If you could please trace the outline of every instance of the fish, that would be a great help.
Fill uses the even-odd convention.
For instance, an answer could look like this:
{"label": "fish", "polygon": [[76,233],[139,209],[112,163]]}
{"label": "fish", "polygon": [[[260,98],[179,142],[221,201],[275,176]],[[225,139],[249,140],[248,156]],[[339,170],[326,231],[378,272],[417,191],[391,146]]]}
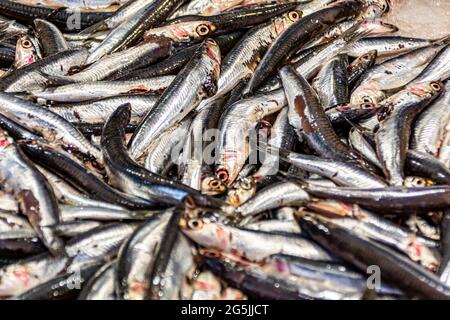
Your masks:
{"label": "fish", "polygon": [[70,68],[84,64],[88,54],[87,50],[83,49],[69,49],[41,59],[22,68],[16,70],[0,80],[0,89],[4,92],[21,92],[32,89],[45,87],[48,83],[48,75],[63,75],[68,72]]}
{"label": "fish", "polygon": [[434,99],[443,91],[443,84],[439,82],[418,83],[410,86],[406,89],[390,97],[382,105],[382,109],[386,108],[387,117],[380,122],[379,128],[375,136],[377,155],[382,165],[385,175],[392,186],[399,186],[403,185],[404,173],[403,169],[408,145],[412,122],[417,115]]}
{"label": "fish", "polygon": [[[311,201],[309,194],[302,189],[304,188],[293,182],[286,182],[282,182],[274,183],[264,188],[246,202],[239,206],[236,210],[242,217],[246,217],[256,215],[262,212],[286,206],[297,205],[295,206],[303,205]],[[268,202],[268,194],[272,198]]]}
{"label": "fish", "polygon": [[289,59],[295,49],[305,44],[312,37],[326,30],[331,25],[354,17],[362,7],[362,3],[357,1],[343,1],[312,13],[294,23],[290,29],[281,36],[271,46],[262,59],[257,68],[254,75],[244,90],[243,95],[248,95],[254,91],[273,73],[275,68],[284,60]]}
{"label": "fish", "polygon": [[[359,237],[351,232],[315,221],[309,217],[305,217],[300,220],[301,227],[307,230],[308,234],[319,242],[324,246],[330,249],[338,245],[340,249],[339,256],[356,267],[362,269],[369,265],[378,265],[382,271],[382,277],[388,281],[394,283],[400,287],[407,293],[424,297],[431,299],[449,299],[448,289],[441,285],[439,278],[402,256],[391,249],[377,243],[368,241],[366,237]],[[398,274],[403,274],[399,278]]]}
{"label": "fish", "polygon": [[227,108],[220,118],[218,127],[219,133],[217,148],[216,175],[225,185],[230,186],[232,182],[236,179],[246,160],[249,154],[250,142],[248,141],[253,133],[253,138],[255,138],[255,128],[258,122],[266,116],[279,111],[285,106],[287,102],[284,91],[280,89],[275,91],[264,94],[260,94],[237,102]]}
{"label": "fish", "polygon": [[35,19],[33,22],[37,35],[37,39],[38,39],[42,49],[42,55],[45,57],[63,51],[68,50],[69,46],[61,31],[52,23],[42,19]]}
{"label": "fish", "polygon": [[[53,255],[63,254],[65,249],[62,239],[56,235],[53,226],[58,224],[60,216],[54,193],[44,176],[39,172],[6,133],[3,130],[0,135],[2,157],[0,164],[0,173],[3,187],[5,191],[13,195],[19,205],[21,212],[27,216],[36,233]],[[15,172],[22,172],[21,178],[14,180]]]}
{"label": "fish", "polygon": [[443,136],[445,133],[445,127],[450,120],[450,83],[446,82],[444,89],[444,92],[428,107],[420,114],[414,123],[413,133],[411,137],[411,141],[410,145],[412,149],[420,152],[427,153],[433,156],[437,157],[442,144]]}

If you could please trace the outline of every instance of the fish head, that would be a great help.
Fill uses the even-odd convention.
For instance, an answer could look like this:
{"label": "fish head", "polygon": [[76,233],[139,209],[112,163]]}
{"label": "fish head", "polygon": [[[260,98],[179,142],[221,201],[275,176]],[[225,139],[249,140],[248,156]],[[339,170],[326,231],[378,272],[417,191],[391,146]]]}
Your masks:
{"label": "fish head", "polygon": [[349,64],[349,68],[355,68],[361,67],[367,69],[373,66],[374,65],[378,55],[377,50],[372,50],[365,53],[359,57],[355,59],[355,60],[350,66]]}
{"label": "fish head", "polygon": [[21,68],[30,64],[37,60],[37,51],[30,36],[26,35],[19,38],[16,45],[15,60],[14,66],[17,68]]}
{"label": "fish head", "polygon": [[295,22],[299,20],[303,15],[303,12],[300,10],[292,10],[288,12],[275,19],[272,24],[272,29],[276,35],[280,35],[282,33]]}
{"label": "fish head", "polygon": [[410,93],[417,96],[424,97],[433,97],[438,95],[444,90],[444,86],[442,82],[438,81],[433,81],[429,82],[422,82],[410,84],[407,89],[409,93]]}
{"label": "fish head", "polygon": [[360,16],[365,19],[374,19],[382,17],[385,14],[390,11],[391,5],[390,0],[364,0],[365,7],[362,12]]}
{"label": "fish head", "polygon": [[[164,37],[169,38],[175,41],[180,42],[187,42],[195,40],[199,40],[212,35],[216,31],[217,27],[214,23],[206,20],[199,20],[195,21],[185,21],[169,25],[154,29],[153,33],[158,34]],[[153,30],[149,30],[146,34],[151,35]]]}
{"label": "fish head", "polygon": [[375,84],[368,84],[358,88],[351,94],[350,104],[355,106],[359,106],[363,107],[365,103],[366,104],[372,104],[377,106],[379,102],[385,99],[386,97],[385,93]]}

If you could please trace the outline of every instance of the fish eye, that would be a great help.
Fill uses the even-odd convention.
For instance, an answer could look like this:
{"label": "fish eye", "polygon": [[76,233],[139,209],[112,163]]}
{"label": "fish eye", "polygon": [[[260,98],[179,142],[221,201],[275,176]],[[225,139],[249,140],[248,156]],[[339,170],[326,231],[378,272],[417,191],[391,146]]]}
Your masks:
{"label": "fish eye", "polygon": [[240,182],[240,185],[242,189],[247,190],[251,190],[252,186],[253,185],[249,182],[247,181],[244,181]]}
{"label": "fish eye", "polygon": [[199,219],[192,219],[188,221],[187,225],[189,229],[194,230],[198,230],[202,228],[203,226],[203,221]]}
{"label": "fish eye", "polygon": [[299,13],[295,11],[290,11],[292,12],[289,12],[288,16],[290,20],[295,21],[299,19],[300,18],[300,14]]}
{"label": "fish eye", "polygon": [[431,89],[436,92],[438,92],[442,90],[442,85],[440,83],[436,82],[432,82],[430,85]]}
{"label": "fish eye", "polygon": [[372,98],[368,96],[364,96],[363,98],[363,102],[366,103],[373,103],[373,99]]}
{"label": "fish eye", "polygon": [[194,198],[191,196],[189,195],[185,197],[183,201],[185,206],[186,206],[186,208],[190,209],[194,209],[196,208],[196,204]]}
{"label": "fish eye", "polygon": [[361,104],[361,108],[364,109],[374,109],[375,107],[376,106],[372,103],[366,103],[368,102]]}
{"label": "fish eye", "polygon": [[418,177],[407,177],[404,182],[404,185],[407,187],[425,187],[427,186],[427,182],[425,179]]}
{"label": "fish eye", "polygon": [[422,179],[418,179],[420,178],[416,179],[414,180],[416,181],[414,181],[417,186],[421,186],[425,185],[425,181]]}
{"label": "fish eye", "polygon": [[382,4],[381,8],[383,12],[383,13],[387,13],[390,9],[389,3],[387,2],[386,2]]}
{"label": "fish eye", "polygon": [[22,40],[21,43],[22,47],[26,49],[33,47],[32,46],[32,45],[31,41],[27,40]]}
{"label": "fish eye", "polygon": [[207,25],[203,24],[202,24],[198,26],[197,25],[196,31],[200,36],[204,36],[208,34],[210,31],[209,27]]}
{"label": "fish eye", "polygon": [[210,187],[215,189],[220,187],[221,183],[219,180],[215,179],[212,180],[208,183]]}

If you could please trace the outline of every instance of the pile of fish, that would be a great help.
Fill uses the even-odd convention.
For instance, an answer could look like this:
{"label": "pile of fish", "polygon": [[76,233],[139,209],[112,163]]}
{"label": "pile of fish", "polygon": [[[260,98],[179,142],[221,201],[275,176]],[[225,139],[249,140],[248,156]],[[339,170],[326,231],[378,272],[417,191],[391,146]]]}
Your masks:
{"label": "pile of fish", "polygon": [[450,299],[450,80],[450,36],[439,39],[406,38],[395,35],[399,28],[382,20],[390,8],[389,0],[129,0],[0,0],[0,299],[231,299]]}

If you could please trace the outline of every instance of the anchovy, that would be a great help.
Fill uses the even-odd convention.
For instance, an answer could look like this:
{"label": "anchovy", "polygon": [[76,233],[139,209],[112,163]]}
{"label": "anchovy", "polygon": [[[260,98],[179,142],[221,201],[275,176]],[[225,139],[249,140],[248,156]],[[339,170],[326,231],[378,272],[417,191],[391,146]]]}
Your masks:
{"label": "anchovy", "polygon": [[366,284],[363,276],[340,265],[295,258],[288,256],[278,255],[265,262],[262,266],[243,262],[236,263],[220,257],[216,258],[208,256],[204,258],[206,267],[222,278],[231,285],[238,288],[252,297],[260,299],[283,300],[337,299],[344,300],[361,299],[364,293]]}
{"label": "anchovy", "polygon": [[87,50],[81,49],[76,49],[72,50],[68,50],[46,57],[20,69],[16,70],[0,80],[0,89],[6,92],[21,92],[32,89],[45,87],[48,83],[47,75],[63,75],[68,72],[70,68],[84,64],[88,54]]}
{"label": "anchovy", "polygon": [[[179,169],[182,183],[183,183],[197,190],[201,190],[205,193],[202,187],[203,181],[212,175],[209,165],[212,163],[213,154],[205,154],[209,151],[209,147],[212,143],[212,132],[218,125],[219,119],[223,110],[224,99],[217,98],[197,113],[193,119],[183,145],[182,161],[179,165]],[[207,183],[208,189],[216,189],[223,187],[219,180],[212,178],[213,180]]]}
{"label": "anchovy", "polygon": [[114,278],[116,270],[116,260],[106,264],[102,267],[92,276],[86,282],[78,296],[78,300],[115,300],[116,296],[114,290]]}
{"label": "anchovy", "polygon": [[126,0],[84,0],[80,3],[79,1],[75,0],[27,0],[27,3],[34,5],[38,5],[55,8],[68,7],[83,9],[102,9],[114,6],[115,5],[121,5],[127,2]]}
{"label": "anchovy", "polygon": [[411,148],[418,151],[430,154],[431,155],[437,157],[443,141],[446,127],[450,120],[450,82],[447,82],[444,87],[444,91],[441,96],[436,99],[431,105],[418,116],[414,124],[413,133],[411,139]]}
{"label": "anchovy", "polygon": [[192,118],[185,118],[184,120],[163,132],[158,138],[154,140],[148,148],[148,155],[145,160],[144,165],[145,168],[150,171],[157,174],[166,175],[171,166],[175,163],[174,159],[180,153],[185,140],[188,134],[192,120]]}
{"label": "anchovy", "polygon": [[121,190],[139,197],[156,199],[164,203],[179,205],[182,204],[189,208],[193,208],[197,206],[218,208],[219,206],[223,210],[227,210],[220,200],[201,195],[198,191],[153,173],[138,165],[131,159],[126,149],[124,142],[124,127],[129,122],[130,114],[130,105],[123,105],[116,110],[111,116],[105,125],[102,133],[101,144],[105,159],[107,173],[111,184]]}
{"label": "anchovy", "polygon": [[85,266],[79,270],[79,274],[66,274],[56,277],[14,297],[13,300],[54,300],[71,299],[76,298],[85,282],[96,272],[100,265],[95,265],[89,266]]}
{"label": "anchovy", "polygon": [[182,232],[195,242],[205,247],[240,256],[245,258],[250,261],[258,262],[274,254],[285,254],[313,260],[329,261],[333,258],[318,246],[312,242],[295,234],[288,235],[273,233],[256,231],[233,227],[214,222],[206,218],[201,219],[191,219],[181,222],[182,228]]}
{"label": "anchovy", "polygon": [[342,53],[348,45],[370,32],[370,26],[363,24],[358,24],[347,30],[342,36],[315,50],[314,50],[302,59],[292,65],[295,70],[305,78],[309,79],[315,76],[321,67],[331,58],[338,54]]}
{"label": "anchovy", "polygon": [[370,37],[361,39],[350,45],[345,52],[351,56],[356,57],[360,56],[365,53],[372,50],[376,50],[379,57],[393,56],[394,55],[408,52],[419,48],[426,47],[433,44],[434,40],[421,39],[415,38],[411,38],[396,36],[382,36],[378,37]]}
{"label": "anchovy", "polygon": [[391,249],[371,241],[364,237],[360,237],[351,232],[329,225],[325,225],[313,220],[309,217],[300,218],[300,225],[312,238],[323,246],[336,253],[343,259],[364,272],[367,266],[376,265],[380,267],[381,271],[381,276],[388,281],[399,286],[407,293],[433,299],[443,299],[448,300],[450,296],[449,290],[443,286],[437,277]]}
{"label": "anchovy", "polygon": [[356,58],[353,62],[348,65],[347,70],[347,78],[348,84],[351,88],[369,69],[373,67],[377,58],[377,50],[371,50]]}
{"label": "anchovy", "polygon": [[422,72],[415,78],[411,82],[412,84],[417,82],[440,81],[444,81],[450,78],[450,67],[448,66],[450,61],[450,44],[447,44],[434,58]]}
{"label": "anchovy", "polygon": [[89,26],[81,31],[78,35],[85,35],[90,36],[98,32],[110,29],[114,29],[129,18],[136,14],[143,9],[152,4],[156,0],[131,0],[133,1],[128,1],[108,17],[97,22]]}
{"label": "anchovy", "polygon": [[450,184],[450,172],[449,168],[435,157],[431,156],[431,155],[414,150],[408,150],[405,164],[405,168],[407,172],[420,176],[428,178],[432,180],[437,184]]}
{"label": "anchovy", "polygon": [[180,299],[180,288],[190,279],[195,268],[194,259],[192,253],[192,245],[186,237],[179,231],[175,224],[175,228],[168,228],[165,239],[155,256],[156,260],[151,271],[150,281],[149,296],[151,300],[169,300]]}
{"label": "anchovy", "polygon": [[51,101],[68,103],[73,102],[80,102],[104,98],[116,96],[123,94],[157,94],[162,92],[168,87],[175,77],[173,75],[153,78],[136,80],[132,81],[106,81],[86,82],[59,86],[37,91],[33,89],[30,94],[39,99],[43,99]]}
{"label": "anchovy", "polygon": [[280,70],[280,74],[289,104],[289,122],[294,128],[300,140],[305,139],[310,147],[323,157],[343,161],[348,161],[361,164],[363,166],[370,167],[365,159],[359,154],[350,148],[342,142],[334,131],[327,117],[319,99],[316,93],[309,83],[291,67],[286,66]]}
{"label": "anchovy", "polygon": [[[138,80],[143,78],[156,77],[173,74],[181,70],[190,59],[197,49],[199,48],[200,44],[196,44],[179,50],[162,61],[151,65],[147,67],[131,71],[124,70],[124,72],[120,72],[112,77],[108,77],[108,79],[115,80],[119,79],[124,80]],[[220,48],[221,54],[225,56],[233,47],[236,42],[240,39],[243,33],[242,31],[237,31],[232,33],[216,37],[214,39]]]}
{"label": "anchovy", "polygon": [[368,189],[345,188],[341,187],[332,189],[329,189],[317,186],[309,185],[305,190],[313,196],[324,197],[347,202],[355,203],[373,210],[381,210],[386,213],[412,213],[410,212],[437,209],[445,209],[450,203],[450,189],[447,185],[441,186],[432,186],[425,188],[409,188],[395,187]]}
{"label": "anchovy", "polygon": [[[345,32],[360,22],[355,20],[353,21],[345,21],[335,25],[324,32],[324,33],[308,44],[311,48],[312,47],[320,45],[325,44],[343,35]],[[374,37],[397,32],[399,29],[394,25],[384,22],[379,19],[373,20],[365,20],[360,23],[367,25],[368,30],[370,30],[367,36]]]}
{"label": "anchovy", "polygon": [[72,31],[90,26],[92,24],[105,19],[111,15],[111,12],[97,11],[82,11],[78,12],[78,20],[74,20],[73,10],[66,8],[54,11],[54,9],[40,6],[34,6],[9,0],[0,1],[0,9],[3,15],[15,18],[21,21],[27,21],[35,19],[46,19],[56,24],[65,31]]}
{"label": "anchovy", "polygon": [[14,67],[18,69],[22,68],[35,62],[39,59],[37,50],[32,37],[26,35],[19,38],[16,45],[16,49],[14,63]]}
{"label": "anchovy", "polygon": [[0,66],[3,67],[11,67],[14,62],[15,58],[15,47],[12,45],[4,43],[0,44]]}
{"label": "anchovy", "polygon": [[295,3],[275,4],[269,4],[245,8],[240,8],[227,12],[216,15],[204,16],[189,15],[176,18],[168,21],[169,25],[182,23],[183,22],[199,20],[205,20],[215,25],[215,29],[210,31],[214,34],[221,34],[260,24],[270,19],[288,11],[296,9],[297,4]]}
{"label": "anchovy", "polygon": [[399,186],[403,185],[404,175],[404,164],[413,120],[426,106],[442,92],[444,86],[439,82],[417,83],[389,98],[382,104],[382,108],[386,108],[388,114],[387,118],[380,122],[380,127],[375,136],[376,146],[378,156],[382,164],[384,173],[392,186]]}
{"label": "anchovy", "polygon": [[55,230],[57,234],[63,237],[67,237],[69,238],[76,237],[84,233],[86,233],[102,225],[102,222],[91,220],[85,220],[83,221],[73,221],[63,222],[56,226]]}
{"label": "anchovy", "polygon": [[[102,59],[90,65],[85,69],[72,75],[64,76],[57,76],[53,77],[46,75],[49,80],[54,81],[58,84],[69,82],[92,82],[102,80],[119,72],[124,69],[133,70],[146,66],[156,61],[169,55],[172,47],[170,42],[168,40],[163,39],[153,42],[141,44],[122,51],[113,53],[108,55]],[[88,59],[85,64],[89,64]]]}
{"label": "anchovy", "polygon": [[25,26],[13,20],[8,19],[2,16],[0,16],[0,41],[2,41],[21,34],[25,34],[28,32],[28,28]]}
{"label": "anchovy", "polygon": [[[64,245],[62,241],[55,233],[52,227],[59,223],[59,211],[53,191],[44,176],[35,168],[31,162],[10,139],[4,132],[0,132],[0,141],[2,157],[0,163],[0,173],[3,186],[6,192],[11,193],[18,202],[21,212],[25,214],[39,237],[54,256],[64,252]],[[19,171],[20,175],[16,175]]]}
{"label": "anchovy", "polygon": [[219,132],[217,147],[216,175],[222,182],[229,186],[235,180],[244,164],[249,154],[250,143],[247,141],[251,136],[257,124],[264,117],[280,110],[286,105],[287,101],[283,90],[277,90],[266,94],[261,94],[239,101],[228,107],[222,115],[218,126]]}
{"label": "anchovy", "polygon": [[73,187],[57,176],[43,168],[37,165],[38,170],[44,175],[50,184],[55,193],[55,195],[60,203],[65,204],[79,206],[91,206],[103,208],[108,208],[114,210],[123,210],[124,208],[110,203],[96,200],[90,199],[88,195],[84,194]]}
{"label": "anchovy", "polygon": [[129,144],[131,156],[136,159],[142,157],[151,141],[169,127],[177,123],[196,107],[204,97],[212,96],[216,91],[216,82],[220,73],[220,50],[216,42],[208,38],[196,52],[189,62],[176,77],[160,98],[150,113],[141,122],[132,137]]}
{"label": "anchovy", "polygon": [[[270,185],[259,191],[256,195],[240,206],[236,210],[240,215],[244,217],[256,215],[259,213],[281,207],[286,206],[303,205],[311,200],[308,194],[304,191],[302,187],[295,183],[291,182],[279,182]],[[270,194],[270,200],[267,198]]]}
{"label": "anchovy", "polygon": [[327,62],[322,68],[313,82],[313,86],[317,93],[320,100],[321,104],[325,111],[333,108],[337,106],[346,105],[350,102],[349,91],[349,82],[347,74],[348,64],[348,59],[346,55],[338,55]]}
{"label": "anchovy", "polygon": [[[294,131],[288,120],[288,109],[284,108],[279,113],[271,129],[270,136],[268,144],[274,147],[290,150],[295,146],[296,139],[295,138]],[[276,154],[266,154],[263,162],[261,166],[252,176],[259,185],[264,185],[273,180],[281,165]]]}
{"label": "anchovy", "polygon": [[[397,226],[388,220],[376,214],[372,213],[357,206],[350,206],[344,203],[338,203],[337,206],[343,210],[345,215],[344,217],[338,216],[329,218],[325,216],[314,214],[313,215],[318,221],[322,221],[328,224],[335,225],[354,233],[362,237],[366,237],[396,249],[402,252],[412,260],[419,263],[430,271],[435,271],[440,263],[440,255],[437,249],[438,243],[425,237],[417,236],[409,229]],[[317,203],[312,205],[318,206]],[[325,210],[322,206],[321,210]],[[326,207],[326,204],[321,205]]]}
{"label": "anchovy", "polygon": [[75,128],[68,121],[56,114],[44,108],[6,93],[0,93],[0,100],[1,102],[0,113],[13,120],[34,132],[41,134],[44,138],[61,146],[67,150],[71,150],[81,154],[88,159],[101,164],[102,158],[100,151],[96,148]]}
{"label": "anchovy", "polygon": [[42,52],[44,57],[69,49],[67,42],[60,30],[53,24],[45,20],[41,19],[34,19],[34,25],[39,42],[41,45]]}

